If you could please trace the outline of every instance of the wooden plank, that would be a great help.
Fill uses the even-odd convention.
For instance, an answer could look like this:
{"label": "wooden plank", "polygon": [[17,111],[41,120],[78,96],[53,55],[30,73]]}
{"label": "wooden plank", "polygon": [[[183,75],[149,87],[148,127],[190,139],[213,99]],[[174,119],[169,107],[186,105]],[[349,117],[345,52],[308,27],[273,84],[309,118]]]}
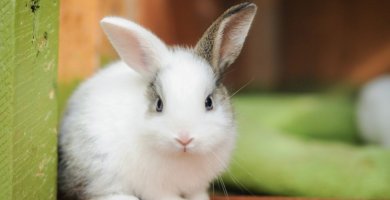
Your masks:
{"label": "wooden plank", "polygon": [[[137,0],[112,0],[108,1],[104,0],[95,0],[98,1],[98,13],[97,18],[94,23],[98,24],[101,19],[106,16],[119,16],[123,17],[127,19],[132,19],[135,14],[138,10],[137,5]],[[114,60],[119,59],[115,51],[100,27],[97,32],[98,33],[93,33],[98,35],[97,42],[97,51],[100,62],[100,66],[104,65]]]}
{"label": "wooden plank", "polygon": [[375,78],[383,74],[390,74],[390,44],[389,44],[379,51],[375,54],[367,58],[361,62],[357,63],[351,67],[351,72],[350,74],[345,81],[350,84],[355,85],[362,85],[367,82],[374,78]]}
{"label": "wooden plank", "polygon": [[14,13],[15,1],[0,0],[0,77],[0,199],[8,200],[12,198],[12,131],[13,119],[12,115],[13,111],[12,102],[13,100],[14,88],[12,87],[14,70],[13,66],[14,42],[12,38],[14,34],[14,27],[15,17]]}
{"label": "wooden plank", "polygon": [[87,1],[71,0],[67,0],[66,3],[62,3],[60,7],[60,43],[58,77],[60,85],[71,85],[90,76],[103,65],[110,61],[117,59],[117,54],[113,49],[99,25],[100,20],[105,16],[119,16],[130,19],[137,12],[135,0],[112,0],[108,1],[104,0],[91,0]]}
{"label": "wooden plank", "polygon": [[60,41],[59,45],[60,49],[58,74],[59,82],[71,82],[75,80],[80,80],[92,74],[99,65],[99,58],[97,52],[98,33],[100,30],[98,22],[98,1],[96,0],[89,1],[71,0],[67,0],[66,3],[62,3],[60,9],[61,24],[60,25]]}
{"label": "wooden plank", "polygon": [[0,0],[2,9],[9,4],[13,5],[7,8],[9,13],[2,19],[8,23],[6,27],[9,31],[1,32],[1,39],[5,38],[8,42],[6,49],[0,51],[0,60],[6,63],[1,65],[1,70],[5,69],[9,74],[1,74],[1,80],[8,80],[1,83],[2,94],[11,94],[11,99],[2,100],[4,104],[0,104],[0,110],[7,110],[2,115],[0,124],[3,124],[3,119],[8,120],[7,124],[11,123],[2,135],[7,135],[8,151],[4,154],[0,154],[0,163],[4,160],[8,163],[6,169],[0,169],[0,174],[5,173],[7,188],[1,186],[0,199],[12,200],[33,199],[56,199],[56,181],[57,147],[56,142],[57,112],[55,88],[56,82],[56,77],[58,37],[58,0]]}
{"label": "wooden plank", "polygon": [[[193,46],[212,22],[227,9],[232,6],[241,2],[237,0],[229,1],[215,1],[201,0],[193,1],[171,0],[161,0],[159,1],[139,1],[135,18],[137,22],[146,27],[152,31],[170,45],[182,45]],[[225,81],[228,87],[236,90],[249,82],[249,88],[270,88],[275,86],[277,81],[278,66],[277,37],[276,28],[279,0],[257,0],[252,2],[257,4],[259,9],[241,54],[235,63],[234,62],[229,70]]]}
{"label": "wooden plank", "polygon": [[281,60],[283,68],[281,70],[282,86],[289,88],[294,88],[332,84],[336,82],[344,82],[345,79],[351,83],[360,83],[374,76],[376,76],[389,70],[390,63],[388,57],[388,45],[390,41],[390,12],[388,12],[390,5],[390,1],[385,0],[367,1],[363,0],[349,1],[338,0],[324,1],[297,0],[295,1],[283,1],[281,13],[281,29],[280,34],[282,42],[281,51]]}

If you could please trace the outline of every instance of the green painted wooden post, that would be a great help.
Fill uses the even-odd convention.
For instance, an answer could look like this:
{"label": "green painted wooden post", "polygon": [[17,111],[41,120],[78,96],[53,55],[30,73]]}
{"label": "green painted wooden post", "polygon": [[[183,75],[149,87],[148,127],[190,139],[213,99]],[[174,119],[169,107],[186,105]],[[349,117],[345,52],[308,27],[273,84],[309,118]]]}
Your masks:
{"label": "green painted wooden post", "polygon": [[57,137],[57,115],[56,94],[55,90],[58,47],[58,30],[59,4],[58,0],[0,0],[0,200],[40,199],[38,200],[56,199]]}

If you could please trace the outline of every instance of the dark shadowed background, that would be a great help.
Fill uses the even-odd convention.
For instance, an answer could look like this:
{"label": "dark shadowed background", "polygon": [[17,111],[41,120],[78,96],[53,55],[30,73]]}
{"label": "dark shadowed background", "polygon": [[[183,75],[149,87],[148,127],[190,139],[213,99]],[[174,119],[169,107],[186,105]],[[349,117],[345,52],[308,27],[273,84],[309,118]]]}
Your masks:
{"label": "dark shadowed background", "polygon": [[[228,74],[226,82],[232,89],[237,89],[249,82],[247,89],[257,90],[302,91],[315,89],[338,85],[357,86],[378,75],[390,71],[390,1],[384,0],[357,0],[353,1],[345,0],[314,1],[308,0],[253,0],[259,7],[257,15],[241,55]],[[217,17],[227,8],[242,1],[202,0],[191,1],[171,0],[144,1],[138,0],[92,0],[86,1],[69,0],[61,4],[60,54],[59,77],[60,81],[70,82],[75,79],[80,79],[91,74],[96,68],[110,60],[115,59],[116,55],[102,33],[98,23],[103,16],[110,15],[122,16],[135,21],[151,30],[169,44],[193,45],[211,23]]]}

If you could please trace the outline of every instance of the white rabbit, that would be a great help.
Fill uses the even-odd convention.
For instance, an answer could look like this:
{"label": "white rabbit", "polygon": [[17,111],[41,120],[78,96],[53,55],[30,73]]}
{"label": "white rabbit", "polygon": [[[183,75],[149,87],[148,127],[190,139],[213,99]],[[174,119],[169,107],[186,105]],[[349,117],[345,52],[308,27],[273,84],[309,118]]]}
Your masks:
{"label": "white rabbit", "polygon": [[106,17],[101,22],[101,26],[122,60],[110,65],[82,84],[74,93],[70,99],[60,127],[59,148],[60,153],[59,172],[59,189],[61,198],[104,200],[173,200],[180,199],[203,200],[209,199],[207,192],[210,182],[220,174],[227,167],[235,142],[236,134],[234,117],[228,94],[221,80],[224,71],[239,55],[257,9],[256,5],[249,3],[242,3],[229,9],[213,23],[193,49],[176,47],[170,48],[150,32],[135,23],[116,17]]}
{"label": "white rabbit", "polygon": [[362,136],[365,140],[369,142],[378,144],[385,147],[390,148],[390,75],[386,75],[375,79],[364,86],[361,92],[360,98],[358,104],[358,110],[357,115],[358,123]]}

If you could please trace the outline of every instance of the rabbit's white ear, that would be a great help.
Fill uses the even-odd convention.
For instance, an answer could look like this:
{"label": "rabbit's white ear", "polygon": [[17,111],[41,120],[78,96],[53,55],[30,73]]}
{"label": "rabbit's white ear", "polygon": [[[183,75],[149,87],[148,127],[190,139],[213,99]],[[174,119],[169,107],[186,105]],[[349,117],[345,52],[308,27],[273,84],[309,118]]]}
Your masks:
{"label": "rabbit's white ear", "polygon": [[114,17],[104,17],[100,23],[109,40],[121,58],[125,63],[143,76],[148,79],[152,79],[158,71],[159,67],[163,65],[168,51],[166,46],[159,38],[149,31],[137,24],[122,18]]}
{"label": "rabbit's white ear", "polygon": [[233,63],[238,56],[242,48],[252,22],[256,13],[257,7],[254,3],[243,3],[232,7],[223,13],[207,30],[197,44],[195,48],[196,53],[208,61],[213,68],[214,72],[219,76],[223,73],[228,66]]}

